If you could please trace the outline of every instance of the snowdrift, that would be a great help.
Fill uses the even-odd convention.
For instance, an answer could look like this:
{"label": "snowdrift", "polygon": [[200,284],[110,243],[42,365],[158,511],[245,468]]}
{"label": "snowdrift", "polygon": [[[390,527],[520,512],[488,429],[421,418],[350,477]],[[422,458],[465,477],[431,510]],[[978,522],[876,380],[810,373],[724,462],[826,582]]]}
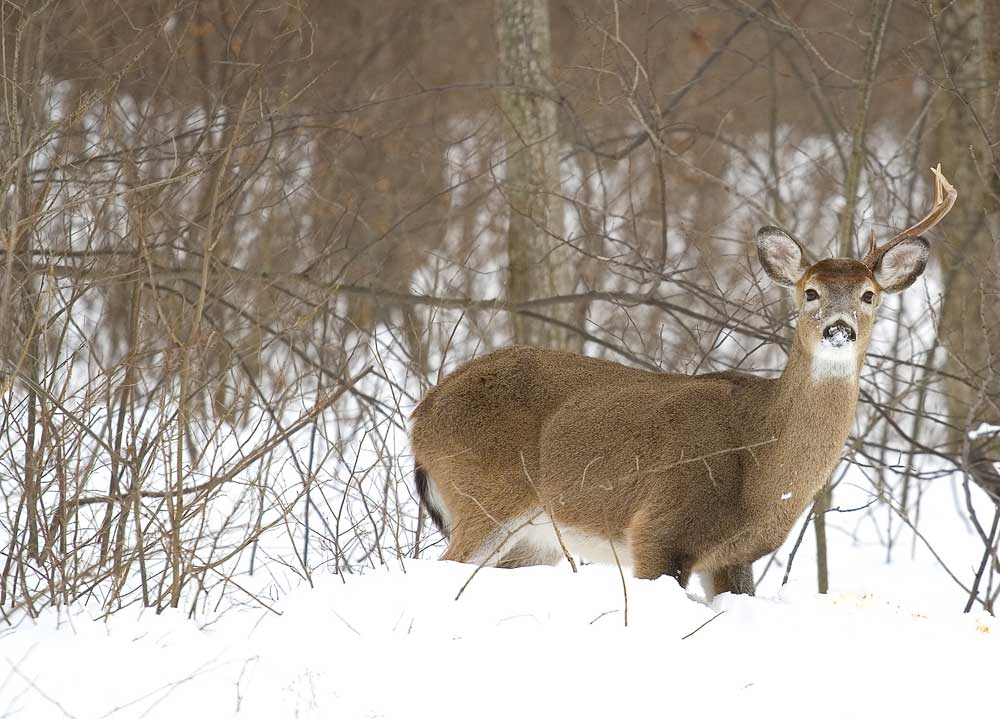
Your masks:
{"label": "snowdrift", "polygon": [[928,716],[995,711],[996,662],[1000,654],[1000,623],[986,614],[916,610],[876,595],[845,593],[821,596],[793,587],[770,597],[720,596],[709,604],[668,577],[653,581],[622,579],[616,567],[584,565],[576,575],[567,565],[510,570],[482,569],[469,581],[475,567],[446,562],[405,561],[358,576],[327,576],[289,594],[271,608],[231,610],[199,627],[180,613],[123,610],[102,621],[84,613],[44,615],[38,623],[6,629],[0,643],[5,669],[0,691],[0,717],[242,717],[556,717],[724,715],[732,711],[744,716]]}

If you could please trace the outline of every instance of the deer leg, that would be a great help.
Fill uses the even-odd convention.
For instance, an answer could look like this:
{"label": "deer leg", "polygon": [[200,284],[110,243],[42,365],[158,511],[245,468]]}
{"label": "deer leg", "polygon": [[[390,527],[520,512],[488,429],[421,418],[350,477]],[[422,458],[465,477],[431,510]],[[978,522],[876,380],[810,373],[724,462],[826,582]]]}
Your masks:
{"label": "deer leg", "polygon": [[503,557],[496,565],[502,568],[515,568],[533,566],[557,564],[563,555],[548,548],[536,547],[529,543],[522,541],[505,553]]}
{"label": "deer leg", "polygon": [[719,594],[726,593],[754,595],[754,583],[751,563],[731,565],[721,568],[712,573],[706,590],[710,593],[709,599]]}
{"label": "deer leg", "polygon": [[493,525],[481,521],[467,522],[459,523],[452,531],[449,538],[449,547],[440,559],[490,566],[496,565],[504,554],[504,550],[501,546],[508,532],[505,527]]}
{"label": "deer leg", "polygon": [[631,543],[631,548],[634,576],[641,579],[654,579],[666,575],[675,578],[682,587],[687,587],[694,561],[689,555],[669,548],[670,544],[659,537],[634,537]]}

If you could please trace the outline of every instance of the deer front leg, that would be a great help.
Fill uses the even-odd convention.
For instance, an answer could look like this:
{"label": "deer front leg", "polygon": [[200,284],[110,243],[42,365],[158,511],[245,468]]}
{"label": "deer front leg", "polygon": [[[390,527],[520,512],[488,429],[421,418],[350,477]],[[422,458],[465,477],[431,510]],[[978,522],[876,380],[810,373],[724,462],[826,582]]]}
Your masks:
{"label": "deer front leg", "polygon": [[723,593],[754,595],[754,583],[751,563],[732,565],[718,569],[710,577],[710,586],[705,588],[710,592],[710,598]]}

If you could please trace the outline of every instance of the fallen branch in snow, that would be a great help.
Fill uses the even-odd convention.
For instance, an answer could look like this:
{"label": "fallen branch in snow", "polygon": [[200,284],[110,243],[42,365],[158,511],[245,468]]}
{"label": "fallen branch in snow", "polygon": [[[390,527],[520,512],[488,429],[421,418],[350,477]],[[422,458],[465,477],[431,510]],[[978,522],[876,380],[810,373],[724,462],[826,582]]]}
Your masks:
{"label": "fallen branch in snow", "polygon": [[685,640],[692,636],[703,628],[717,619],[721,616],[727,612],[723,610],[709,619],[687,634],[681,637],[681,640]]}
{"label": "fallen branch in snow", "polygon": [[53,706],[61,712],[63,716],[69,719],[77,719],[78,715],[72,714],[59,702],[43,690],[33,679],[22,672],[18,667],[18,665],[8,659],[7,662],[10,672],[18,677],[32,690],[47,703]]}
{"label": "fallen branch in snow", "polygon": [[608,610],[601,613],[589,622],[590,625],[592,625],[605,616],[618,612],[619,610],[615,609],[613,610]]}

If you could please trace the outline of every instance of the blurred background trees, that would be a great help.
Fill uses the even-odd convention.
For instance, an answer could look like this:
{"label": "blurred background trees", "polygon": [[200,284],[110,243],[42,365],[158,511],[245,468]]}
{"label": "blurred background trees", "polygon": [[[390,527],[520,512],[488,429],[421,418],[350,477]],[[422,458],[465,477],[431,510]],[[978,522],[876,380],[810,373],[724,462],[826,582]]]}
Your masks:
{"label": "blurred background trees", "polygon": [[55,0],[3,5],[0,288],[2,557],[0,605],[29,610],[94,594],[111,609],[129,602],[208,608],[218,594],[251,597],[234,579],[271,562],[306,577],[319,566],[345,572],[435,547],[440,538],[420,534],[404,434],[407,414],[426,387],[467,358],[514,340],[563,347],[645,367],[689,373],[735,368],[773,374],[793,323],[790,304],[761,280],[751,240],[759,224],[780,224],[799,236],[816,257],[861,249],[869,235],[908,225],[929,203],[929,166],[940,162],[960,192],[959,205],[932,237],[936,259],[925,284],[886,304],[862,383],[862,407],[844,467],[861,472],[875,501],[862,511],[879,529],[890,558],[901,526],[919,527],[922,490],[930,481],[955,481],[964,496],[956,507],[980,535],[982,551],[960,575],[972,605],[992,607],[997,597],[997,513],[982,513],[982,493],[1000,507],[997,306],[999,25],[991,0],[834,2],[714,0],[708,3],[527,0],[326,2]]}

